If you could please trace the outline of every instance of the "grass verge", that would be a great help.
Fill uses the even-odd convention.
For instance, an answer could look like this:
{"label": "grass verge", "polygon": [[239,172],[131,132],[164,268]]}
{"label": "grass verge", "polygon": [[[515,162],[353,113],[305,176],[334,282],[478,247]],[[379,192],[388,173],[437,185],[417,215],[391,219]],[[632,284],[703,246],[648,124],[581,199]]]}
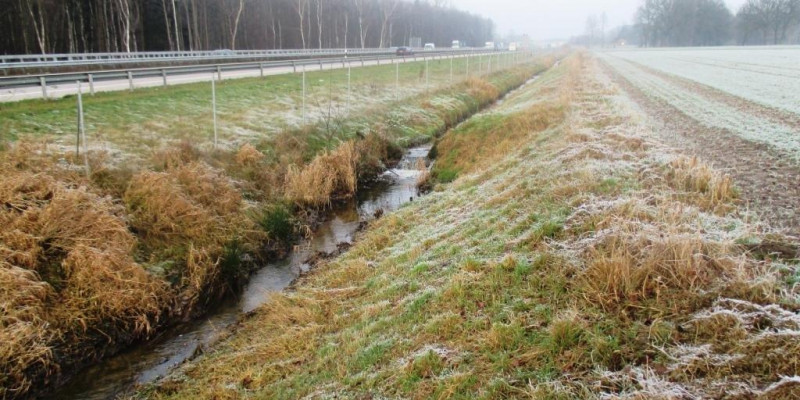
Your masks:
{"label": "grass verge", "polygon": [[[405,146],[432,138],[548,66],[546,59],[487,76],[476,89],[473,81],[440,88],[393,104],[390,110],[383,104],[360,115],[298,128],[249,142],[235,148],[211,150],[185,142],[160,148],[140,163],[123,164],[110,160],[107,152],[95,150],[89,152],[90,175],[68,154],[60,153],[60,148],[17,142],[0,152],[0,220],[5,228],[0,234],[0,307],[4,311],[0,324],[0,364],[4,373],[0,379],[0,398],[24,397],[68,376],[78,366],[112,352],[134,341],[148,337],[164,325],[201,314],[220,297],[232,292],[251,269],[263,259],[281,253],[311,215],[338,197],[353,196],[359,182],[380,170]],[[141,96],[156,98],[159,91],[141,92]]]}
{"label": "grass verge", "polygon": [[[458,171],[452,183],[437,183],[432,194],[379,221],[344,255],[318,268],[291,292],[276,295],[216,349],[179,370],[164,382],[139,393],[148,398],[320,398],[331,397],[448,398],[720,398],[733,393],[742,397],[791,398],[798,396],[796,338],[800,328],[796,261],[776,256],[756,257],[738,243],[773,238],[742,209],[722,175],[699,162],[685,162],[651,132],[591,60],[578,53],[493,111],[447,134],[438,148],[440,168]],[[475,160],[469,164],[448,156],[452,151]]]}

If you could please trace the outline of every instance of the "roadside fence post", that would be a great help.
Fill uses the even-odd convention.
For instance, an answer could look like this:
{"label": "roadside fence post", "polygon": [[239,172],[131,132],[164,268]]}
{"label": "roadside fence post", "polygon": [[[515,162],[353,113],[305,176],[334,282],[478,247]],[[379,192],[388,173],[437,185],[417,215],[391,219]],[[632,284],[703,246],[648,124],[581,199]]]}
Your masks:
{"label": "roadside fence post", "polygon": [[212,73],[212,110],[213,120],[214,142],[214,150],[217,146],[218,136],[217,118],[216,95],[216,91],[215,78]]}
{"label": "roadside fence post", "polygon": [[347,70],[347,88],[346,109],[346,115],[349,116],[350,114],[351,91],[351,67],[348,63]]}
{"label": "roadside fence post", "polygon": [[218,80],[220,80],[220,82],[223,80],[222,75],[221,66],[219,65],[217,65],[217,72]]}
{"label": "roadside fence post", "polygon": [[263,78],[264,76],[264,64],[262,63],[259,64],[260,70],[260,77]]}
{"label": "roadside fence post", "polygon": [[88,80],[90,92],[91,96],[95,94],[94,82],[93,78],[93,74],[89,73],[91,74],[88,74]]}
{"label": "roadside fence post", "polygon": [[322,61],[320,58],[318,61],[320,69],[321,72],[323,70],[323,66]]}
{"label": "roadside fence post", "polygon": [[449,80],[452,84],[453,78],[453,59],[454,58],[450,57],[450,72]]}
{"label": "roadside fence post", "polygon": [[293,61],[292,62],[293,73],[297,73],[296,63],[297,62]]}
{"label": "roadside fence post", "polygon": [[134,89],[133,79],[132,72],[128,70],[127,74],[129,82],[129,87],[130,91],[133,91]]}
{"label": "roadside fence post", "polygon": [[302,117],[303,125],[307,124],[306,123],[306,73],[306,69],[305,65],[303,65],[302,74]]}
{"label": "roadside fence post", "polygon": [[425,61],[425,79],[426,91],[430,90],[429,89],[429,68],[428,59],[426,56]]}
{"label": "roadside fence post", "polygon": [[79,124],[78,137],[78,143],[82,142],[83,150],[83,154],[84,164],[86,171],[87,176],[89,176],[90,172],[88,160],[88,147],[86,138],[84,114],[82,100],[82,89],[81,82],[77,80],[77,87],[78,91],[77,95],[78,103],[78,120]]}
{"label": "roadside fence post", "polygon": [[46,84],[46,80],[45,77],[40,77],[40,83],[42,88],[43,98],[46,99],[48,98],[47,88]]}
{"label": "roadside fence post", "polygon": [[162,69],[161,72],[162,73],[163,85],[164,86],[166,87],[168,85],[167,82],[167,77],[166,70],[164,69]]}

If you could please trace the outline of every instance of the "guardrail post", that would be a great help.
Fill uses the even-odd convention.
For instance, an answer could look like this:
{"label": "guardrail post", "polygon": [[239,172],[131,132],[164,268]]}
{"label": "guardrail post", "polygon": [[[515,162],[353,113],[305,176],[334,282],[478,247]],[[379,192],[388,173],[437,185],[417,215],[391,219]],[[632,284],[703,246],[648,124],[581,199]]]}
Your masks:
{"label": "guardrail post", "polygon": [[129,82],[129,87],[130,91],[134,91],[134,87],[132,73],[131,71],[128,71],[127,74]]}
{"label": "guardrail post", "polygon": [[49,98],[48,97],[46,82],[46,78],[44,77],[40,77],[40,83],[42,88],[43,98],[45,99]]}
{"label": "guardrail post", "polygon": [[95,94],[94,82],[93,78],[93,74],[89,73],[91,74],[88,74],[88,81],[90,90],[90,94],[93,95]]}
{"label": "guardrail post", "polygon": [[297,72],[296,63],[297,62],[293,61],[292,62],[293,73],[296,73]]}
{"label": "guardrail post", "polygon": [[264,78],[264,64],[262,63],[259,64],[260,72],[260,77]]}
{"label": "guardrail post", "polygon": [[361,64],[361,66],[364,67],[364,58],[362,57],[360,58]]}
{"label": "guardrail post", "polygon": [[218,80],[222,81],[223,80],[222,75],[221,65],[217,65],[217,70]]}
{"label": "guardrail post", "polygon": [[323,70],[323,66],[322,61],[320,58],[318,61],[320,69],[321,72]]}
{"label": "guardrail post", "polygon": [[166,70],[164,69],[161,70],[162,75],[163,85],[164,86],[166,87],[168,85],[167,81],[167,77]]}

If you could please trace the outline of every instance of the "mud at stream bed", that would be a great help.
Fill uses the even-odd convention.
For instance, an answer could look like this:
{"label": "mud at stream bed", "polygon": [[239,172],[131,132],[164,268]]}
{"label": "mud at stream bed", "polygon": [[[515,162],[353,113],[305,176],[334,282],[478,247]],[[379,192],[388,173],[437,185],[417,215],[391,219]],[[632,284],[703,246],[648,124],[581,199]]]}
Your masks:
{"label": "mud at stream bed", "polygon": [[272,293],[286,289],[300,276],[311,269],[309,261],[321,254],[334,254],[352,243],[356,234],[366,221],[373,219],[375,215],[393,211],[418,197],[417,180],[423,172],[416,168],[420,160],[427,160],[431,145],[410,148],[396,167],[384,172],[374,185],[359,191],[356,199],[333,210],[329,219],[322,223],[309,239],[300,244],[285,258],[267,265],[253,274],[238,298],[228,300],[203,318],[165,330],[151,340],[105,360],[78,373],[68,384],[54,392],[48,399],[113,399],[128,393],[136,386],[153,382],[163,377],[173,369],[211,346],[227,333],[242,315],[254,310],[267,301]]}

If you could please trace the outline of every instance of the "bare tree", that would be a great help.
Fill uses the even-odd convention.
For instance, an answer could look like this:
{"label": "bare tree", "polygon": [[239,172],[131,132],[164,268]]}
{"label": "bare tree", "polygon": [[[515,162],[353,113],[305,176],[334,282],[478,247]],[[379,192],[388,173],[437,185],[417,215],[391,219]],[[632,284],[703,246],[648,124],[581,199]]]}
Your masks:
{"label": "bare tree", "polygon": [[296,0],[294,3],[295,7],[295,11],[296,11],[299,18],[299,28],[302,45],[302,48],[305,49],[307,48],[306,43],[305,31],[304,24],[306,11],[308,4],[308,0]]}
{"label": "bare tree", "polygon": [[387,47],[387,41],[391,45],[391,37],[387,37],[387,28],[390,24],[390,20],[396,11],[398,4],[397,0],[384,0],[381,2],[382,14],[383,18],[382,19],[380,39],[379,47],[382,48]]}

